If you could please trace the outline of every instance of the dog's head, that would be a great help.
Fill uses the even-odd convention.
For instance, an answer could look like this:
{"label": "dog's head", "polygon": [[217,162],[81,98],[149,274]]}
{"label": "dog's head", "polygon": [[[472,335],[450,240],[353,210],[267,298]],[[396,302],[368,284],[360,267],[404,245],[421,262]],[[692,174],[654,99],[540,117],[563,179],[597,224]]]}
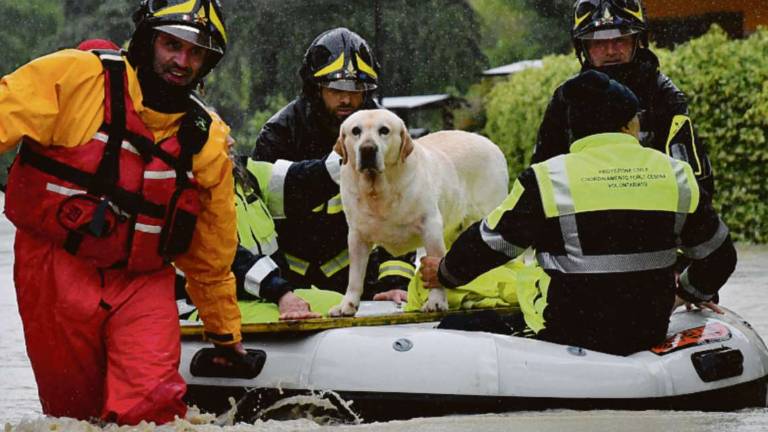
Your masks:
{"label": "dog's head", "polygon": [[357,111],[346,119],[340,127],[340,135],[334,148],[342,157],[342,164],[350,163],[357,172],[373,175],[383,172],[387,166],[391,166],[403,161],[413,151],[413,143],[403,121],[396,115],[390,111],[382,109]]}

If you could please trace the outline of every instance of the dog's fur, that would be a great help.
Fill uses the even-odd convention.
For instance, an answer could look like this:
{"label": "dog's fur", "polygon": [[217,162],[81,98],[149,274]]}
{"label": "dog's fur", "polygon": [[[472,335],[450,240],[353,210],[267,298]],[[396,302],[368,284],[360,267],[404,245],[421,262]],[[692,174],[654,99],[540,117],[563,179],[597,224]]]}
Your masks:
{"label": "dog's fur", "polygon": [[[461,131],[441,131],[412,141],[403,120],[388,110],[363,110],[353,114],[342,123],[335,150],[342,155],[341,194],[349,229],[348,240],[350,263],[348,288],[341,304],[331,310],[331,316],[355,315],[362,294],[364,277],[370,251],[373,245],[381,246],[397,257],[423,246],[429,256],[444,256],[446,252],[444,233],[458,231],[483,218],[504,200],[507,194],[508,176],[504,155],[494,143],[479,135]],[[443,289],[432,289],[423,311],[447,310],[446,296]]]}

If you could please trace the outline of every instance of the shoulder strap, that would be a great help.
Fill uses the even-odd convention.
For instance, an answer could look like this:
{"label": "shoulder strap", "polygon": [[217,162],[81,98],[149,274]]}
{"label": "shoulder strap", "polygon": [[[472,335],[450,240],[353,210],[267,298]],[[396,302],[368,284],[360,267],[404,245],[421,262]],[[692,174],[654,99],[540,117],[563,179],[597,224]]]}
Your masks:
{"label": "shoulder strap", "polygon": [[190,96],[190,102],[189,107],[181,122],[177,136],[181,147],[179,162],[175,167],[177,174],[177,183],[185,182],[188,180],[185,172],[192,170],[192,158],[195,154],[199,153],[208,140],[210,128],[213,121],[212,117],[208,112],[205,105],[199,97],[193,93]]}
{"label": "shoulder strap", "polygon": [[106,50],[94,50],[93,52],[100,58],[105,72],[105,119],[109,117],[109,123],[105,122],[104,126],[108,135],[105,151],[88,192],[95,195],[107,193],[111,191],[117,183],[119,176],[119,155],[122,142],[125,138],[126,124],[125,87],[124,83],[125,77],[125,61],[118,51]]}
{"label": "shoulder strap", "polygon": [[[104,196],[89,225],[89,231],[97,237],[101,235],[105,225],[106,210],[109,203],[110,195],[114,193],[119,177],[119,159],[120,151],[126,130],[125,95],[125,63],[119,52],[110,50],[94,50],[93,53],[98,56],[102,63],[105,75],[105,115],[104,129],[109,134],[100,163],[87,188],[87,192],[95,197]],[[74,231],[70,231],[65,241],[64,248],[73,255],[77,253],[84,234]],[[105,121],[109,117],[109,122]]]}

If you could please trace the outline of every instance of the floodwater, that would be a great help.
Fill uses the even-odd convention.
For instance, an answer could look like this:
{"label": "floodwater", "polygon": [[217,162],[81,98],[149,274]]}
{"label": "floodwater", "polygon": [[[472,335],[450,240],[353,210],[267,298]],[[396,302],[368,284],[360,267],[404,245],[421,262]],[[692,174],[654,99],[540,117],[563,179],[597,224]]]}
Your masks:
{"label": "floodwater", "polygon": [[[346,430],[353,432],[402,432],[416,430],[423,432],[476,430],[485,432],[570,431],[576,432],[601,431],[653,432],[658,431],[728,431],[747,432],[768,430],[768,409],[752,409],[728,413],[681,412],[669,411],[581,411],[555,410],[539,412],[517,412],[505,414],[452,416],[347,426],[325,426],[306,419],[287,421],[271,421],[220,427],[207,424],[193,424],[183,421],[164,426],[142,425],[132,428],[105,425],[104,430],[214,431],[221,430],[254,431],[260,432]],[[12,251],[13,229],[9,222],[0,214],[0,366],[0,425],[5,425],[5,432],[16,431],[98,431],[99,427],[69,419],[46,418],[42,416],[34,379],[25,350],[21,323],[18,315],[12,279],[13,255]],[[740,246],[738,268],[721,293],[721,303],[739,314],[753,325],[763,337],[768,336],[768,273],[768,246]],[[4,197],[0,193],[0,209]]]}

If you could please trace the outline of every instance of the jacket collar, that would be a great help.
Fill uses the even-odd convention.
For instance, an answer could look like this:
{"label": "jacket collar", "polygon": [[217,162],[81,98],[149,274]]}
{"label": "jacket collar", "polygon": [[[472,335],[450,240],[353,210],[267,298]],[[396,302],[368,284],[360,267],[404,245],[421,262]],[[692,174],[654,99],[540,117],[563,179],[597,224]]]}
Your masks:
{"label": "jacket collar", "polygon": [[580,139],[572,143],[570,147],[570,153],[576,153],[590,149],[608,146],[616,146],[635,145],[640,146],[639,141],[634,136],[624,133],[615,132],[613,133],[602,133],[589,136]]}
{"label": "jacket collar", "polygon": [[[135,110],[144,123],[150,130],[159,131],[166,131],[160,135],[167,135],[172,133],[171,130],[175,131],[178,122],[185,113],[174,113],[170,114],[157,111],[145,106],[143,94],[138,78],[137,73],[130,63],[126,61],[126,70],[128,85],[128,91]],[[155,136],[156,140],[164,139],[164,136]]]}

